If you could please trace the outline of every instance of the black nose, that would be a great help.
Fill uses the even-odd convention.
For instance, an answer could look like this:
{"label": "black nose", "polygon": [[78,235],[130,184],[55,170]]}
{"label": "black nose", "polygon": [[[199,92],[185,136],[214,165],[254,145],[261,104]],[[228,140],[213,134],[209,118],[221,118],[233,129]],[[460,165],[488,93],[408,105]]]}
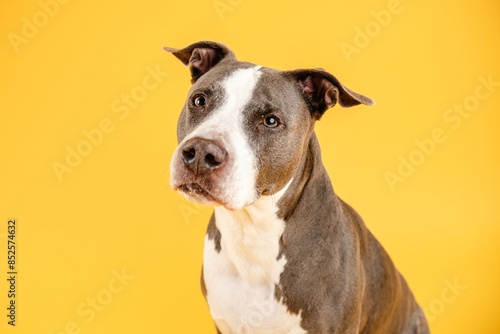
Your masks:
{"label": "black nose", "polygon": [[227,155],[227,152],[213,141],[200,138],[192,138],[184,144],[181,150],[181,156],[186,166],[197,175],[210,173],[215,169],[223,167],[225,163]]}

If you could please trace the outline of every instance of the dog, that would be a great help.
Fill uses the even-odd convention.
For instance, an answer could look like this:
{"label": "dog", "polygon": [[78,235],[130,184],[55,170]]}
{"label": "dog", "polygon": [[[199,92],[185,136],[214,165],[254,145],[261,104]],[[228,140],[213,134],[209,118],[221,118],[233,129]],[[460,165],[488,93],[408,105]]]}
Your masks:
{"label": "dog", "polygon": [[344,108],[361,104],[373,105],[374,101],[347,88],[333,75],[322,69],[302,69],[283,71],[239,61],[225,44],[209,41],[201,41],[180,49],[164,47],[190,69],[192,86],[178,120],[177,129],[178,144],[171,161],[171,187],[193,202],[214,206],[214,211],[208,225],[205,241],[201,285],[218,334],[275,334],[280,333],[337,334],[424,334],[429,332],[425,317],[405,281],[383,248],[367,228],[359,215],[336,195],[322,161],[318,140],[314,132],[314,125],[328,109],[337,104]]}

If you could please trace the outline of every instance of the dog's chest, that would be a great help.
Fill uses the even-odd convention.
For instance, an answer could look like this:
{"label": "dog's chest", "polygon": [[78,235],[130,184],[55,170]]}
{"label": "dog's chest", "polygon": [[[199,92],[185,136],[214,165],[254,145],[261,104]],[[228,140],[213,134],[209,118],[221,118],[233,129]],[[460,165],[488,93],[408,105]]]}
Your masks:
{"label": "dog's chest", "polygon": [[284,222],[276,217],[273,210],[259,210],[236,214],[223,209],[215,209],[216,224],[222,235],[220,251],[216,250],[215,242],[207,237],[205,241],[204,258],[204,279],[207,290],[207,299],[212,316],[219,330],[224,334],[242,334],[247,333],[264,334],[291,333],[295,334],[306,333],[300,326],[301,320],[300,314],[291,314],[283,303],[275,298],[275,285],[279,285],[279,278],[285,267],[287,261],[283,256],[278,259],[279,247],[279,241],[284,229]]}

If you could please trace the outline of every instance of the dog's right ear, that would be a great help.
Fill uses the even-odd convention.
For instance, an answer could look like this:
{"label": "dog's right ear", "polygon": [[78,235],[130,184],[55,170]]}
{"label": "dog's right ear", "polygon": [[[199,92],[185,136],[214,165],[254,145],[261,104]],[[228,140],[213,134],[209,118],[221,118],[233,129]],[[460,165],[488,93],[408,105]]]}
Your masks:
{"label": "dog's right ear", "polygon": [[234,53],[226,46],[224,44],[210,41],[202,41],[190,45],[182,49],[178,49],[167,47],[162,48],[166,51],[171,53],[189,67],[192,77],[191,81],[193,84],[204,74],[224,59],[232,58],[235,59]]}
{"label": "dog's right ear", "polygon": [[350,107],[362,104],[370,106],[376,104],[373,100],[365,96],[355,92],[344,86],[336,77],[322,69],[300,69],[296,70],[284,72],[286,76],[293,78],[298,84],[299,89],[308,105],[311,112],[314,117],[319,120],[326,110],[332,107],[338,103],[343,107]]}

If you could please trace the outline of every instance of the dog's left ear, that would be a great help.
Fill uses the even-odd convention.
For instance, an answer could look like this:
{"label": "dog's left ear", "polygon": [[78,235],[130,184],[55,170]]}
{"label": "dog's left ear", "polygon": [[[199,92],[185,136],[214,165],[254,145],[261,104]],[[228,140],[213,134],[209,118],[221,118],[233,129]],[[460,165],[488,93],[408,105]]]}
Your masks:
{"label": "dog's left ear", "polygon": [[338,103],[343,107],[350,107],[361,104],[369,105],[370,106],[375,104],[374,100],[355,92],[342,85],[338,79],[331,74],[321,69],[301,69],[292,71],[285,72],[285,75],[290,77],[297,82],[303,96],[313,116],[319,120],[326,110]]}
{"label": "dog's left ear", "polygon": [[221,43],[209,41],[202,41],[190,45],[182,49],[178,49],[167,47],[162,48],[166,51],[171,53],[189,67],[191,74],[193,84],[204,74],[224,59],[232,58],[235,59],[234,53],[226,46]]}

